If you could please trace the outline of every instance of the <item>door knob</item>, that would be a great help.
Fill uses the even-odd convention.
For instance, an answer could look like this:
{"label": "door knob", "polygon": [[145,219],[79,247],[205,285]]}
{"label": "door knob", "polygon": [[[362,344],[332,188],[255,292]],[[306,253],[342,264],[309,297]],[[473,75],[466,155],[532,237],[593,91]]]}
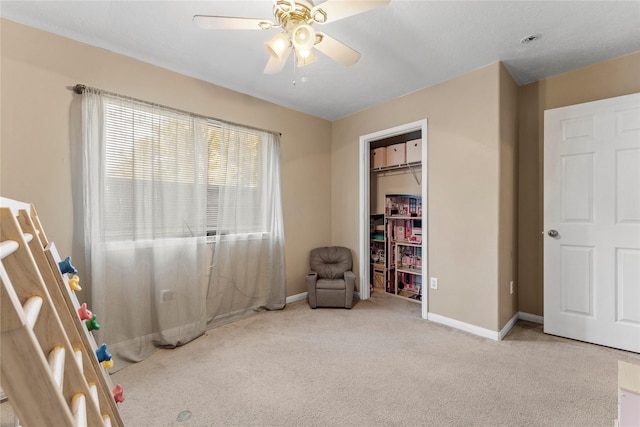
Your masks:
{"label": "door knob", "polygon": [[558,231],[554,230],[549,230],[548,233],[549,236],[552,237],[557,237],[559,235]]}

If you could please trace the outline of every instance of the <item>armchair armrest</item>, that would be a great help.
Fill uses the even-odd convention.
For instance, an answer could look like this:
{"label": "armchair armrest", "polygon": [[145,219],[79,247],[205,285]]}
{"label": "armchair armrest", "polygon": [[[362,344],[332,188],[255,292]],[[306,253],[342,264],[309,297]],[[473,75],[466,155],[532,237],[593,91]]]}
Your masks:
{"label": "armchair armrest", "polygon": [[318,276],[317,272],[311,272],[306,275],[305,279],[308,292],[308,297],[309,303],[311,308],[317,308],[316,289],[316,284]]}
{"label": "armchair armrest", "polygon": [[346,295],[345,308],[350,308],[352,307],[354,288],[355,290],[355,274],[351,271],[345,271],[344,275],[346,290]]}

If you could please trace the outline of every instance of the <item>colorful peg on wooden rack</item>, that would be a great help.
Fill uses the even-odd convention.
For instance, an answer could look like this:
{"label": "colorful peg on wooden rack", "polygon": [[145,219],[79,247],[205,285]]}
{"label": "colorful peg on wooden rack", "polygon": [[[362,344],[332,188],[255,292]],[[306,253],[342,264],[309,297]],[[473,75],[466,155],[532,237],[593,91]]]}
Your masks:
{"label": "colorful peg on wooden rack", "polygon": [[109,361],[112,359],[112,355],[107,351],[107,344],[103,343],[100,347],[96,349],[96,355],[98,359],[99,362]]}
{"label": "colorful peg on wooden rack", "polygon": [[93,314],[91,319],[89,320],[85,320],[85,323],[89,331],[95,330],[99,330],[100,329],[100,325],[98,324],[96,318],[98,317],[94,314]]}
{"label": "colorful peg on wooden rack", "polygon": [[104,369],[108,369],[113,368],[114,364],[114,363],[113,359],[109,360],[108,360],[101,362],[101,366],[102,365]]}
{"label": "colorful peg on wooden rack", "polygon": [[71,290],[76,291],[81,291],[82,289],[79,284],[79,276],[78,276],[74,274],[68,281],[69,286]]}
{"label": "colorful peg on wooden rack", "polygon": [[118,403],[122,403],[125,400],[123,392],[123,387],[119,384],[117,384],[112,391],[113,396],[114,400]]}
{"label": "colorful peg on wooden rack", "polygon": [[71,263],[71,257],[67,256],[64,260],[59,262],[58,264],[61,271],[64,274],[68,273],[73,274],[77,274],[77,270]]}
{"label": "colorful peg on wooden rack", "polygon": [[83,303],[79,309],[78,307],[78,313],[81,320],[91,320],[93,319],[93,315],[91,311],[87,309],[87,304]]}

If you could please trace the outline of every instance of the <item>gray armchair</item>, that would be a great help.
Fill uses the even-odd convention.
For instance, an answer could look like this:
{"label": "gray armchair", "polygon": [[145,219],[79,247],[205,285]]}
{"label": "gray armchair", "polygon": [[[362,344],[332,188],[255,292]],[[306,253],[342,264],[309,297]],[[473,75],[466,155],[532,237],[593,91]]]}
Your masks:
{"label": "gray armchair", "polygon": [[355,283],[355,275],[352,270],[352,254],[350,249],[343,247],[333,246],[313,249],[310,254],[310,273],[306,275],[306,282],[308,293],[308,300],[311,308],[322,307],[342,307],[350,309],[352,306]]}

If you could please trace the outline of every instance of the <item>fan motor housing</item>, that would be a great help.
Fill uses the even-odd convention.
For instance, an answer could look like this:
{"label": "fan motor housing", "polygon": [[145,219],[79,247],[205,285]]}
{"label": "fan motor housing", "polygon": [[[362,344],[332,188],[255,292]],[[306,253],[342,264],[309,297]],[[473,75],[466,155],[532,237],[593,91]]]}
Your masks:
{"label": "fan motor housing", "polygon": [[313,22],[311,15],[311,9],[307,4],[300,2],[296,2],[285,0],[278,0],[274,8],[274,14],[281,26],[288,30],[301,24],[309,24]]}

